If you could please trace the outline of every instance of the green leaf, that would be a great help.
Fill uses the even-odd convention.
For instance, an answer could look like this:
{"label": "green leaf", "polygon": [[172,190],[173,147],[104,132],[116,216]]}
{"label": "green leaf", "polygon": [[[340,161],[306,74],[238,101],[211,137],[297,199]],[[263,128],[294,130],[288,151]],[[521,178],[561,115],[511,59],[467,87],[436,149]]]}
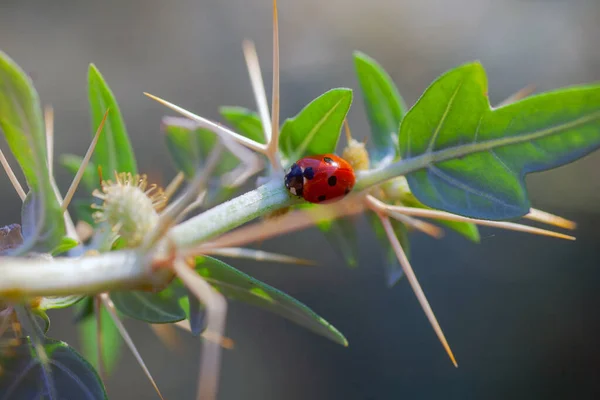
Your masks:
{"label": "green leaf", "polygon": [[356,226],[354,220],[350,218],[341,218],[334,220],[325,220],[319,221],[316,225],[324,234],[328,241],[344,259],[350,268],[356,268],[358,264],[358,246],[356,234]]}
{"label": "green leaf", "polygon": [[[83,355],[97,370],[99,366],[98,359],[98,346],[97,319],[94,311],[93,298],[89,297],[77,305],[77,312],[85,315],[77,325]],[[109,374],[114,370],[120,358],[122,343],[122,338],[114,322],[105,307],[101,307],[100,327],[101,329],[100,336],[102,343],[102,358],[104,370]]]}
{"label": "green leaf", "polygon": [[[97,188],[99,184],[97,169],[94,163],[91,160],[87,165],[84,171],[82,178],[82,183],[86,189],[90,192]],[[74,178],[82,164],[83,158],[75,155],[69,154],[65,154],[60,156],[60,164],[71,173]]]}
{"label": "green leaf", "polygon": [[30,190],[23,207],[23,217],[27,219],[23,224],[23,235],[25,242],[21,248],[16,250],[20,253],[31,251],[47,252],[57,245],[65,234],[63,213],[54,193],[47,164],[46,143],[42,113],[38,95],[29,78],[17,64],[4,53],[0,51],[0,127],[12,152],[19,164],[27,181]]}
{"label": "green leaf", "polygon": [[30,310],[33,322],[36,326],[37,331],[46,334],[50,327],[50,320],[46,312],[38,308],[39,309],[32,309]]}
{"label": "green leaf", "polygon": [[[217,135],[208,129],[198,128],[190,121],[182,118],[164,117],[162,126],[166,134],[167,147],[177,169],[184,172],[187,179],[193,178],[198,168],[203,165],[211,151],[214,149],[218,141]],[[239,160],[227,150],[223,149],[219,164],[213,173],[216,177],[230,171],[239,164]]]}
{"label": "green leaf", "polygon": [[262,123],[258,114],[244,107],[228,106],[223,106],[218,109],[221,114],[232,126],[236,132],[250,139],[260,143],[266,143],[263,130]]}
{"label": "green leaf", "polygon": [[193,336],[197,337],[201,335],[206,328],[205,310],[204,307],[193,294],[186,289],[186,294],[179,298],[179,303],[181,307],[185,312],[190,325],[191,332]]}
{"label": "green leaf", "polygon": [[67,296],[53,296],[43,297],[38,307],[41,310],[56,309],[60,309],[69,307],[77,303],[85,297],[81,295],[69,295]]}
{"label": "green leaf", "polygon": [[178,322],[186,318],[186,314],[179,304],[179,300],[169,288],[160,292],[154,293],[137,291],[117,292],[111,292],[110,296],[118,310],[128,317],[154,324]]}
{"label": "green leaf", "polygon": [[[378,216],[374,213],[369,211],[367,214],[367,218],[374,232],[384,251],[384,256],[383,260],[387,286],[390,287],[394,286],[404,275],[403,270],[393,249],[388,239],[385,231]],[[393,219],[390,219],[391,224],[395,233],[398,238],[403,249],[408,259],[410,259],[410,244],[407,227],[402,223]]]}
{"label": "green leaf", "polygon": [[406,106],[397,88],[388,74],[375,60],[363,53],[356,51],[354,55],[355,66],[358,79],[362,92],[365,107],[372,134],[372,140],[373,148],[369,157],[376,163],[389,156],[395,158],[397,154],[397,135],[401,121],[406,111]]}
{"label": "green leaf", "polygon": [[485,72],[480,63],[471,63],[459,67],[444,74],[432,84],[405,117],[401,125],[399,145],[402,159],[409,160],[416,170],[406,175],[413,194],[427,206],[474,218],[497,220],[516,218],[525,215],[530,208],[524,180],[525,174],[554,168],[579,159],[600,147],[600,86],[586,86],[574,87],[536,95],[497,109],[491,109],[487,96],[488,86]]}
{"label": "green leaf", "polygon": [[294,117],[286,120],[281,129],[279,146],[282,153],[291,163],[307,155],[334,153],[339,139],[342,125],[352,103],[352,90],[342,88],[330,90],[311,102]]}
{"label": "green leaf", "polygon": [[88,94],[92,124],[91,128],[93,134],[96,132],[107,110],[110,109],[107,119],[94,151],[95,164],[101,166],[104,177],[112,177],[115,171],[124,172],[137,173],[136,161],[118,104],[110,88],[94,64],[90,64],[88,71]]}
{"label": "green leaf", "polygon": [[61,239],[61,241],[58,246],[55,247],[51,252],[51,256],[56,256],[66,252],[71,249],[79,245],[79,242],[76,240],[67,236],[66,236]]}
{"label": "green leaf", "polygon": [[227,297],[233,298],[267,310],[290,320],[316,333],[324,336],[347,347],[347,340],[338,330],[303,304],[290,296],[236,269],[221,261],[207,256],[196,258],[196,271],[209,283]]}
{"label": "green leaf", "polygon": [[41,361],[37,359],[31,342],[24,338],[21,344],[11,348],[11,352],[3,352],[0,357],[3,372],[0,376],[0,392],[2,400],[36,400],[48,398],[47,392],[50,387],[54,387],[57,398],[62,399],[103,400],[108,399],[102,382],[93,367],[79,354],[72,348],[63,342],[47,338],[43,344],[49,363],[51,382],[46,381],[47,377],[43,370]]}

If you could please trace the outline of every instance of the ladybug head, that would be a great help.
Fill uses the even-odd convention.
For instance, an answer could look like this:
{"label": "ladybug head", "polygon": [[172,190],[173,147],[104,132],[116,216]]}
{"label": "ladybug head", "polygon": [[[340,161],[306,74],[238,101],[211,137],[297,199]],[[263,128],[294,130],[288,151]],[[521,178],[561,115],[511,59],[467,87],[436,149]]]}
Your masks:
{"label": "ladybug head", "polygon": [[285,175],[285,184],[287,189],[294,195],[302,197],[303,193],[303,186],[304,180],[303,171],[301,167],[294,163],[290,168],[289,172]]}

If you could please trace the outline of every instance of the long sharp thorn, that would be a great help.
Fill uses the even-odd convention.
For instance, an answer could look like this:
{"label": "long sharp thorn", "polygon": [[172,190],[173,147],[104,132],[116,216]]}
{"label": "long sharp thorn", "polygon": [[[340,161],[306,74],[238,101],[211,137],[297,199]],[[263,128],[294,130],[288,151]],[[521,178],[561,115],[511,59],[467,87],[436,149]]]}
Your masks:
{"label": "long sharp thorn", "polygon": [[273,0],[273,74],[272,97],[272,113],[271,111],[272,123],[271,128],[273,134],[268,146],[270,160],[274,168],[281,169],[279,162],[276,158],[278,153],[279,131],[280,94],[280,74],[279,51],[279,37],[278,18],[277,1]]}
{"label": "long sharp thorn", "polygon": [[65,211],[68,207],[82,178],[86,168],[92,156],[97,143],[107,118],[109,111],[108,107],[103,118],[97,130],[91,143],[75,177],[74,178],[62,204],[62,210]]}
{"label": "long sharp thorn", "polygon": [[151,94],[144,92],[146,96],[177,112],[186,117],[194,121],[204,128],[211,130],[220,136],[230,137],[239,143],[257,152],[264,154],[266,153],[266,146],[256,142],[232,131],[222,126],[190,112],[176,105]]}
{"label": "long sharp thorn", "polygon": [[[218,338],[215,334],[210,332],[205,331],[200,335],[206,340],[211,341],[219,345],[223,348],[231,351],[234,347],[234,341],[230,338],[224,337]],[[187,332],[192,332],[190,325],[189,320],[183,320],[172,324],[175,326]]]}
{"label": "long sharp thorn", "polygon": [[408,226],[409,226],[437,239],[441,239],[444,235],[444,231],[439,227],[434,225],[402,214],[394,211],[388,211],[387,214],[391,217]]}
{"label": "long sharp thorn", "polygon": [[569,240],[575,240],[575,237],[556,232],[551,231],[511,222],[482,220],[469,218],[441,211],[399,206],[385,206],[389,210],[396,211],[404,214],[418,217],[473,223],[478,225],[487,226],[503,229],[517,231],[534,234],[562,239]]}
{"label": "long sharp thorn", "polygon": [[8,176],[10,181],[21,200],[24,201],[26,197],[26,194],[23,188],[19,182],[3,152],[0,149],[0,162]]}
{"label": "long sharp thorn", "polygon": [[315,266],[316,262],[312,260],[304,259],[286,255],[245,248],[227,247],[229,248],[220,248],[208,250],[206,254],[218,255],[221,256],[235,258],[251,259],[257,261],[265,261],[285,263],[291,264],[308,265]]}
{"label": "long sharp thorn", "polygon": [[44,108],[44,116],[46,137],[47,153],[47,158],[49,173],[52,177],[53,173],[54,151],[54,115],[53,108],[49,105]]}
{"label": "long sharp thorn", "polygon": [[568,220],[559,216],[554,215],[537,209],[531,208],[529,213],[523,217],[531,220],[551,225],[570,230],[576,230],[577,224],[573,221]]}
{"label": "long sharp thorn", "polygon": [[[173,264],[174,270],[177,275],[193,294],[203,303],[206,308],[207,317],[207,326],[206,331],[215,334],[218,338],[222,337],[225,327],[227,306],[226,299],[192,269],[182,259],[177,259]],[[204,339],[202,346],[202,353],[200,365],[198,392],[197,400],[215,400],[217,395],[220,368],[221,352],[220,345]]]}
{"label": "long sharp thorn", "polygon": [[164,399],[158,387],[135,345],[128,332],[116,313],[114,304],[106,292],[99,295],[103,303],[125,342],[131,351],[160,398],[164,400]]}
{"label": "long sharp thorn", "polygon": [[171,199],[174,194],[184,181],[185,179],[185,174],[181,171],[180,171],[167,186],[165,189],[164,193],[167,199]]}
{"label": "long sharp thorn", "polygon": [[260,118],[263,126],[263,131],[268,144],[271,140],[272,135],[271,126],[271,118],[269,114],[268,103],[259,62],[254,43],[249,40],[243,40],[243,50],[252,87],[257,105]]}
{"label": "long sharp thorn", "polygon": [[458,367],[456,360],[431,307],[423,291],[400,243],[395,233],[388,217],[377,213],[380,219],[389,241],[390,242],[408,280],[431,325],[455,367]]}

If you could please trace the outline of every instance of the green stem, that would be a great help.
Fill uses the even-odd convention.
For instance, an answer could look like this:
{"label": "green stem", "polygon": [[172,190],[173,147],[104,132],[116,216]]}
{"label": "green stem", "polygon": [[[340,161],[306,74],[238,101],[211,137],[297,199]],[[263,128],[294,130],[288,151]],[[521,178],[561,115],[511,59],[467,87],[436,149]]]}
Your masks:
{"label": "green stem", "polygon": [[274,179],[254,190],[219,205],[172,228],[168,237],[175,242],[180,249],[188,249],[196,246],[202,242],[238,227],[247,222],[276,210],[295,204],[299,201],[291,196],[281,180]]}

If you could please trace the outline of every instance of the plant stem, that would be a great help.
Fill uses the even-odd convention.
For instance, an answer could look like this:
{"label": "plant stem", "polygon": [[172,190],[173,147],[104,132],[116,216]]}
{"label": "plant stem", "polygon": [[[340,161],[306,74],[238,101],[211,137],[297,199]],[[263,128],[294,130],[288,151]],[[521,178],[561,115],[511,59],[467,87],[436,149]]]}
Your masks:
{"label": "plant stem", "polygon": [[282,181],[277,179],[270,181],[254,190],[212,208],[172,228],[168,236],[181,250],[194,247],[204,241],[236,228],[245,223],[275,210],[292,205],[299,201],[290,196]]}
{"label": "plant stem", "polygon": [[40,258],[31,258],[3,257],[0,266],[0,298],[17,299],[38,296],[63,296],[77,294],[89,294],[112,290],[127,289],[151,282],[153,278],[139,253],[131,251],[117,251],[102,254],[98,256],[88,256],[81,258],[70,258],[64,257],[52,259]]}

